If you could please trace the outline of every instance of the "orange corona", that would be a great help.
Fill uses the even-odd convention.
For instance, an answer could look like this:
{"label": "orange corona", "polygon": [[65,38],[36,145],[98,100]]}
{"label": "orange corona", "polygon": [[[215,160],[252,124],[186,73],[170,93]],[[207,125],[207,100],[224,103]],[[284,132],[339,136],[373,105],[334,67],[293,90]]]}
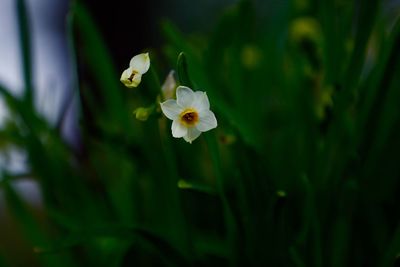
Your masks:
{"label": "orange corona", "polygon": [[197,111],[193,109],[185,109],[180,115],[180,120],[182,124],[188,127],[191,126],[195,126],[196,124],[199,120],[199,116]]}

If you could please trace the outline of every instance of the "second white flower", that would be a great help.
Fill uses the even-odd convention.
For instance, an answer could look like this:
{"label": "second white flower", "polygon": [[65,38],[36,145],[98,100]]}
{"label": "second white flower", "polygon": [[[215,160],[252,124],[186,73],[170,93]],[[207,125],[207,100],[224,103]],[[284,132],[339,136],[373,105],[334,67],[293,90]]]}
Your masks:
{"label": "second white flower", "polygon": [[183,86],[179,86],[176,91],[176,99],[170,99],[162,103],[160,103],[162,111],[165,115],[165,116],[173,121],[171,129],[173,137],[178,138],[183,137],[185,141],[190,143],[198,137],[200,136],[201,132],[205,132],[217,127],[217,121],[214,114],[210,109],[210,104],[206,93],[201,91],[194,92],[190,88]]}

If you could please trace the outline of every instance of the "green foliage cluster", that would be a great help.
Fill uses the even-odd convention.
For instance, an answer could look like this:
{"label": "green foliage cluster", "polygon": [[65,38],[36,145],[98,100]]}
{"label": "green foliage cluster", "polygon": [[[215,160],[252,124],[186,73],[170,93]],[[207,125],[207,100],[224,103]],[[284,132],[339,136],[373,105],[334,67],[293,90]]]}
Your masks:
{"label": "green foliage cluster", "polygon": [[[0,91],[14,116],[0,132],[2,144],[11,144],[27,152],[30,176],[40,185],[46,218],[45,226],[36,220],[27,204],[15,190],[12,182],[19,177],[3,171],[0,186],[6,197],[8,207],[32,248],[41,266],[337,266],[393,266],[400,251],[399,204],[400,98],[400,24],[388,25],[381,11],[381,1],[295,1],[277,6],[268,18],[260,19],[252,2],[245,0],[226,10],[211,33],[207,35],[184,36],[171,22],[162,22],[162,30],[166,41],[162,51],[150,51],[152,65],[138,90],[128,90],[119,83],[119,74],[100,34],[88,12],[80,2],[74,2],[68,22],[72,50],[77,56],[76,71],[87,76],[76,75],[75,91],[80,93],[82,148],[76,152],[61,138],[59,127],[50,126],[36,111],[33,104],[29,35],[23,0],[18,0],[26,93],[21,97],[14,96],[1,86]],[[144,122],[135,120],[131,110],[141,105],[153,105],[160,88],[160,82],[171,67],[176,69],[181,84],[207,92],[219,124],[217,129],[203,134],[191,145],[170,135],[170,123],[158,113]]]}

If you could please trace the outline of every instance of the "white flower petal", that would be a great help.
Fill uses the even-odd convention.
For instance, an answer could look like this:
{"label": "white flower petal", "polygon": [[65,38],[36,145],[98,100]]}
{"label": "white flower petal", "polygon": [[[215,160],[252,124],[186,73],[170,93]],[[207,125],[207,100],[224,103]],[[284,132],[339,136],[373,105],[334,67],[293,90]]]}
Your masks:
{"label": "white flower petal", "polygon": [[146,73],[149,69],[150,65],[150,58],[148,53],[143,53],[133,57],[130,62],[130,67],[134,70],[141,74],[142,74]]}
{"label": "white flower petal", "polygon": [[196,126],[196,128],[202,132],[204,132],[212,129],[217,127],[217,121],[215,116],[213,112],[209,110],[205,110],[207,111],[200,112],[199,117],[199,121]]}
{"label": "white flower petal", "polygon": [[191,107],[195,99],[195,93],[189,88],[185,86],[179,86],[176,91],[177,101],[178,105],[179,105],[184,108]]}
{"label": "white flower petal", "polygon": [[204,110],[208,110],[210,109],[210,105],[206,92],[198,91],[196,91],[195,94],[195,100],[193,104],[193,107],[199,112],[203,111]]}
{"label": "white flower petal", "polygon": [[171,128],[173,137],[178,138],[185,136],[187,134],[188,130],[185,126],[180,123],[178,119],[177,119],[173,121]]}
{"label": "white flower petal", "polygon": [[177,119],[182,111],[182,108],[178,106],[177,102],[173,99],[170,99],[162,103],[160,103],[161,109],[165,116],[170,119],[173,120]]}
{"label": "white flower petal", "polygon": [[187,134],[184,136],[183,137],[186,142],[192,143],[192,141],[193,141],[200,136],[201,132],[197,129],[194,127],[190,128],[187,129]]}
{"label": "white flower petal", "polygon": [[127,68],[129,69],[124,70],[122,74],[120,79],[121,81],[128,80],[128,79],[132,73],[133,69],[132,71],[132,68]]}
{"label": "white flower petal", "polygon": [[168,75],[164,83],[163,84],[161,89],[163,93],[164,98],[167,99],[171,99],[174,97],[174,93],[177,86],[175,78],[175,71],[173,70],[171,70]]}

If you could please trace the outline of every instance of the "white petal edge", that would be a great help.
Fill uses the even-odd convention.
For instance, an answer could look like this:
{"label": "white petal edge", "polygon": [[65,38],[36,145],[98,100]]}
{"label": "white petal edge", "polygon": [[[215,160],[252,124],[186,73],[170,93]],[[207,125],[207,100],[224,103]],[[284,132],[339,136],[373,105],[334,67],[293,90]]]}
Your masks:
{"label": "white petal edge", "polygon": [[193,141],[199,137],[201,133],[199,130],[194,127],[190,128],[188,128],[187,133],[184,137],[183,135],[184,140],[187,142],[192,143],[192,141]]}
{"label": "white petal edge", "polygon": [[142,74],[146,73],[149,69],[150,65],[150,58],[148,53],[143,53],[133,57],[130,62],[130,68],[131,68],[141,74]]}
{"label": "white petal edge", "polygon": [[199,112],[203,111],[204,110],[209,110],[210,108],[210,104],[206,92],[198,91],[196,91],[195,94],[195,100],[193,104],[193,107]]}
{"label": "white petal edge", "polygon": [[193,103],[195,99],[195,94],[189,87],[183,86],[179,86],[176,91],[177,102],[178,104],[179,105],[184,108],[192,107]]}
{"label": "white petal edge", "polygon": [[204,111],[199,113],[199,121],[196,126],[196,127],[199,131],[204,132],[212,129],[217,127],[217,121],[215,116],[213,112],[209,110]]}
{"label": "white petal edge", "polygon": [[161,109],[165,116],[169,119],[174,120],[178,119],[179,115],[182,111],[182,108],[177,104],[176,100],[172,99],[170,99],[162,103],[160,103]]}
{"label": "white petal edge", "polygon": [[186,136],[186,135],[188,131],[187,127],[183,126],[179,121],[178,119],[177,119],[173,121],[171,128],[172,132],[172,136],[176,138],[180,138],[181,137]]}
{"label": "white petal edge", "polygon": [[122,74],[121,75],[120,81],[122,82],[126,80],[128,80],[128,79],[130,76],[132,72],[132,68],[127,68],[129,69],[124,70]]}

